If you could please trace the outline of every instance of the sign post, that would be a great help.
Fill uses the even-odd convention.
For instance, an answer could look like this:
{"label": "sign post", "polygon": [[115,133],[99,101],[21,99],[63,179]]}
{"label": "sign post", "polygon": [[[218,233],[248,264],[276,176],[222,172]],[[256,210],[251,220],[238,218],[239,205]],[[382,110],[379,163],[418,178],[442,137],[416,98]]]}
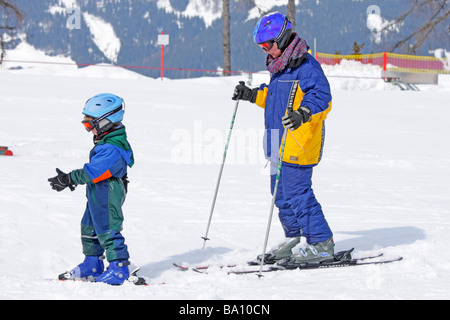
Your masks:
{"label": "sign post", "polygon": [[162,34],[158,35],[158,45],[162,46],[161,47],[161,80],[163,80],[164,70],[164,46],[170,45],[169,44],[169,35],[165,35],[163,31]]}

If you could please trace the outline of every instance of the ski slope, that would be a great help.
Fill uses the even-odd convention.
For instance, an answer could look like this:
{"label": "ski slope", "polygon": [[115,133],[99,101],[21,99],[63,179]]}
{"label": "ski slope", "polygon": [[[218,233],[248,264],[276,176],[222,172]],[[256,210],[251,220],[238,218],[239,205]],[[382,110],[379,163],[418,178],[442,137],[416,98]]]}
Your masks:
{"label": "ski slope", "polygon": [[[404,260],[393,264],[336,269],[271,273],[260,279],[254,275],[236,276],[214,267],[207,275],[175,270],[171,263],[190,264],[243,264],[261,253],[270,208],[269,173],[262,151],[263,111],[245,101],[240,104],[206,249],[201,249],[223,151],[235,103],[230,99],[235,85],[247,77],[207,78],[162,81],[143,77],[124,69],[101,67],[77,69],[69,66],[21,64],[21,69],[10,63],[0,68],[0,145],[7,145],[14,153],[14,157],[0,157],[0,299],[130,299],[205,300],[405,299],[450,299],[450,252],[448,248],[449,221],[450,141],[450,85],[447,77],[440,77],[441,85],[432,87],[422,86],[420,92],[404,92],[379,80],[330,77],[334,100],[333,109],[328,118],[324,156],[313,177],[314,189],[334,234],[337,251],[355,247],[355,257],[383,252],[386,257],[404,256]],[[135,153],[136,165],[129,172],[131,182],[124,208],[125,217],[124,232],[133,263],[142,267],[140,274],[155,285],[148,287],[138,287],[128,283],[120,287],[98,284],[55,281],[56,276],[83,261],[79,236],[81,219],[85,206],[85,192],[82,185],[74,192],[55,193],[48,185],[47,178],[53,176],[57,167],[66,172],[83,167],[92,146],[92,136],[81,126],[83,104],[89,97],[102,92],[111,92],[123,97],[127,104],[125,123]],[[331,76],[349,72],[363,76],[379,74],[369,68],[351,72],[352,65],[324,69]],[[280,224],[274,214],[269,242],[269,248],[284,239]],[[253,76],[253,87],[269,80],[267,74]]]}

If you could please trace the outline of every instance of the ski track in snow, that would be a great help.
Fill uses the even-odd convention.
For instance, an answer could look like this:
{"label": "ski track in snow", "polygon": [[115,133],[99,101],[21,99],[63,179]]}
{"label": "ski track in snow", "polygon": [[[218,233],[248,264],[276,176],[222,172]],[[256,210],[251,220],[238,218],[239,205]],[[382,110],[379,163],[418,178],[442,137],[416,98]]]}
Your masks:
{"label": "ski track in snow", "polygon": [[[337,250],[355,247],[355,256],[384,252],[386,257],[404,256],[403,261],[387,265],[351,268],[271,273],[260,279],[253,275],[227,275],[225,271],[214,267],[206,274],[176,271],[171,262],[190,264],[243,264],[261,253],[270,206],[269,179],[262,150],[263,111],[245,101],[240,104],[206,249],[201,249],[226,137],[235,103],[230,99],[235,85],[246,77],[206,78],[162,81],[143,77],[123,69],[94,67],[79,69],[63,66],[24,65],[22,70],[11,70],[7,63],[0,71],[0,108],[1,112],[0,145],[7,145],[15,153],[15,157],[0,157],[0,299],[7,299],[250,299],[255,300],[298,299],[450,299],[450,255],[447,244],[449,229],[448,182],[450,178],[450,128],[446,120],[450,117],[448,77],[442,77],[442,85],[434,87],[421,86],[422,92],[404,92],[379,80],[330,78],[334,100],[333,109],[326,123],[326,141],[322,163],[314,171],[313,187],[333,231]],[[92,138],[81,125],[83,104],[89,97],[101,92],[110,92],[123,96],[127,103],[125,121],[130,141],[135,151],[136,165],[130,171],[130,191],[124,206],[124,234],[134,264],[142,266],[140,275],[160,286],[138,287],[128,283],[120,287],[87,283],[48,281],[82,261],[79,224],[85,207],[85,188],[81,186],[74,192],[55,193],[48,185],[47,178],[55,175],[56,166],[65,172],[83,167],[92,146]],[[268,247],[284,239],[280,224],[275,214]],[[331,75],[351,70],[352,64],[324,69]],[[252,86],[268,81],[268,75],[254,75]],[[360,75],[375,74],[370,70],[362,70]]]}

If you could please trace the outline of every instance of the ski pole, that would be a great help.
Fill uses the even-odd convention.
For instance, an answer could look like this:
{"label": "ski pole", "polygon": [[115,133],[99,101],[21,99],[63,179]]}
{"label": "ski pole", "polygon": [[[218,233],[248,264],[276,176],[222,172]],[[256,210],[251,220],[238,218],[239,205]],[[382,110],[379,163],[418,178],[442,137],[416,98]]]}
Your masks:
{"label": "ski pole", "polygon": [[[257,277],[262,277],[262,271],[265,259],[265,256],[270,230],[276,198],[279,182],[280,178],[284,152],[287,138],[287,131],[286,127],[283,134],[281,150],[277,171],[276,178],[272,200],[271,205],[268,222],[263,249],[263,252],[261,258],[261,263],[259,272]],[[293,110],[293,105],[299,82],[298,80],[294,80],[292,84],[287,107],[288,112]]]}
{"label": "ski pole", "polygon": [[[204,240],[203,247],[204,250],[206,243],[207,240],[209,240],[208,235],[211,223],[214,210],[217,197],[221,179],[228,150],[229,145],[234,124],[237,113],[240,100],[238,98],[237,100],[232,118],[229,132],[228,137],[223,156],[223,160],[220,169],[218,178],[214,195],[210,212],[210,214],[209,218],[205,235],[205,236],[201,238]],[[241,81],[239,83],[245,85],[245,82]]]}

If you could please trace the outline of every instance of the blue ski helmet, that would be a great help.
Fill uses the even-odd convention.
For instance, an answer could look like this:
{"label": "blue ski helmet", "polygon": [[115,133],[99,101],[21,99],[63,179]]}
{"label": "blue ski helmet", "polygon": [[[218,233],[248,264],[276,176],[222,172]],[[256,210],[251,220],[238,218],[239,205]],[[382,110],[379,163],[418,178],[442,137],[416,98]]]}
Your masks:
{"label": "blue ski helmet", "polygon": [[88,100],[85,105],[82,113],[85,115],[94,118],[90,121],[82,121],[88,131],[92,131],[95,127],[98,133],[106,132],[112,128],[116,124],[122,122],[125,111],[125,103],[123,99],[115,95],[106,93],[95,96]]}
{"label": "blue ski helmet", "polygon": [[[274,42],[277,42],[279,49],[283,51],[288,45],[290,37],[292,33],[292,25],[287,18],[287,17],[279,12],[273,12],[267,14],[260,19],[256,25],[254,29],[253,34],[254,42],[259,45],[263,44],[268,43],[272,46]],[[268,46],[264,48],[269,49]]]}

